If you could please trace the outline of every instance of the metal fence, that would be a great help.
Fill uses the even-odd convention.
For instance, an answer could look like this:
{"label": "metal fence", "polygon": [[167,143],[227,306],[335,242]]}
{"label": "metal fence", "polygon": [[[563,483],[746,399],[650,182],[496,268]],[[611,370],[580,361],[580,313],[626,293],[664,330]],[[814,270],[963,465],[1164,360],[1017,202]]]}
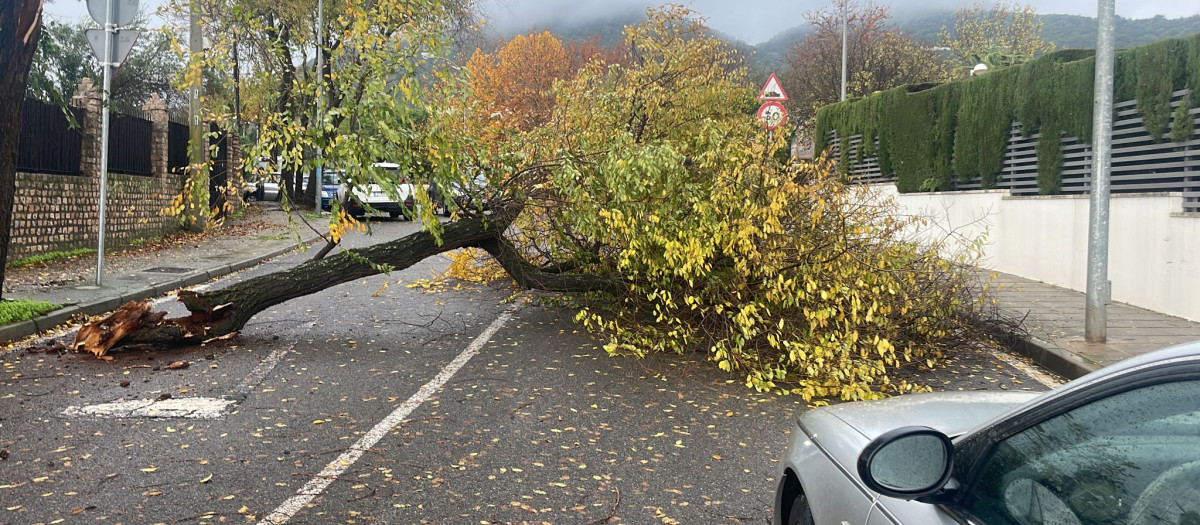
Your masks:
{"label": "metal fence", "polygon": [[[1192,121],[1193,133],[1190,139],[1174,143],[1166,135],[1161,142],[1156,142],[1149,136],[1134,100],[1114,104],[1111,169],[1111,193],[1178,192],[1183,194],[1183,211],[1200,213],[1200,109],[1191,109],[1188,115]],[[1013,195],[1038,195],[1036,143],[1040,135],[1035,134],[1027,138],[1021,136],[1019,124],[1014,124],[1008,140],[1003,169],[997,179],[996,189],[1009,189]],[[1061,194],[1087,194],[1091,185],[1092,149],[1072,136],[1061,140],[1063,156]],[[895,179],[882,175],[875,156],[865,156],[847,169],[857,182],[889,182]],[[969,190],[982,188],[979,178],[964,182],[955,179],[952,190]],[[863,142],[860,135],[850,137],[850,159],[858,158],[857,150]],[[1188,91],[1184,90],[1173,93],[1171,107],[1176,109]],[[839,140],[830,140],[833,158],[839,158]]]}
{"label": "metal fence", "polygon": [[225,186],[228,180],[228,146],[227,133],[218,127],[216,123],[209,123],[210,144],[215,147],[215,156],[212,160],[212,165],[209,177],[210,195],[209,205],[223,211],[226,198]]}
{"label": "metal fence", "polygon": [[110,113],[108,152],[108,164],[109,172],[146,176],[152,176],[152,156],[153,126],[150,121],[135,116],[116,113]]}
{"label": "metal fence", "polygon": [[[82,133],[78,126],[72,129],[70,120],[64,110],[58,106],[31,99],[24,100],[23,117],[17,162],[17,170],[23,172],[68,175],[80,175],[81,147]],[[84,111],[75,108],[67,108],[77,123],[82,122]]]}
{"label": "metal fence", "polygon": [[168,124],[168,173],[183,175],[189,163],[189,158],[188,149],[190,137],[190,133],[189,126],[185,123],[170,121]]}

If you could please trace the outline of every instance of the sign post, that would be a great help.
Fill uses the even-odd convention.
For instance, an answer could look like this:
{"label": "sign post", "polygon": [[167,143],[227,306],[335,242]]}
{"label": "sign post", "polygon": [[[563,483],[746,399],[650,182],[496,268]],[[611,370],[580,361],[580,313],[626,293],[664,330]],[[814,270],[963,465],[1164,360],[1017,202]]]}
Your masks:
{"label": "sign post", "polygon": [[110,106],[111,98],[110,94],[113,69],[122,63],[135,43],[139,35],[137,31],[120,31],[118,27],[130,23],[137,11],[138,0],[87,0],[89,13],[96,22],[102,25],[104,29],[91,29],[87,31],[87,37],[92,48],[103,69],[102,120],[99,196],[99,223],[96,276],[96,286],[102,286],[105,232]]}
{"label": "sign post", "polygon": [[787,111],[782,102],[788,100],[787,96],[774,73],[772,73],[757,99],[764,101],[757,112],[757,116],[760,122],[768,131],[772,131],[786,123]]}

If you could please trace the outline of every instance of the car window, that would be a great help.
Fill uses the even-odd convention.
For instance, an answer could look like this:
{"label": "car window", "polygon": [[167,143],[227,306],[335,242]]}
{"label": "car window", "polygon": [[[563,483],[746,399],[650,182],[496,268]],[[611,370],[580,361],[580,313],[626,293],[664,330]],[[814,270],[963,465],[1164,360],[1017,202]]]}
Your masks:
{"label": "car window", "polygon": [[964,509],[987,525],[1200,525],[1200,395],[1200,381],[1185,381],[1149,386],[1100,399],[1031,427],[1000,442],[985,463],[977,481],[964,498]]}

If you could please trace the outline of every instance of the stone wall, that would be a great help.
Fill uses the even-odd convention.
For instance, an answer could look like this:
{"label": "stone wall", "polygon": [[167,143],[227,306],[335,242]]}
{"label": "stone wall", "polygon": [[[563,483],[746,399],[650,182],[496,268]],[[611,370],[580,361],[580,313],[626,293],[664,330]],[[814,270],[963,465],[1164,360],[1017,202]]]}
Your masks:
{"label": "stone wall", "polygon": [[[72,99],[72,105],[86,109],[81,121],[82,135],[80,174],[76,176],[17,172],[16,186],[8,261],[45,253],[86,248],[95,250],[98,244],[99,208],[101,96],[99,90],[86,79]],[[181,192],[184,180],[183,176],[168,173],[168,118],[165,104],[156,95],[142,107],[154,130],[151,148],[153,176],[140,176],[109,173],[107,188],[105,252],[113,252],[137,243],[181,230],[179,217],[163,213]],[[229,164],[232,168],[240,162],[236,146],[231,143]]]}

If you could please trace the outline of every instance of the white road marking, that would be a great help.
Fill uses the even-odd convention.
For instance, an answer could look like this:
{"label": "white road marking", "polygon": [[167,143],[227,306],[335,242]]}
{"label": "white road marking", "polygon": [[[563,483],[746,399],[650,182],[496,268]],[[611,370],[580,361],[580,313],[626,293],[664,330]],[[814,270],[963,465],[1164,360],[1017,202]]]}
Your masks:
{"label": "white road marking", "polygon": [[345,452],[331,462],[318,474],[297,491],[294,495],[260,521],[258,525],[280,525],[288,522],[294,515],[326,490],[328,486],[405,419],[415,409],[425,402],[442,387],[475,355],[505,323],[517,309],[515,304],[504,311],[462,352],[433,378],[380,422]]}
{"label": "white road marking", "polygon": [[70,406],[63,410],[63,415],[67,417],[131,418],[165,418],[210,419],[220,418],[228,407],[236,401],[232,399],[201,397],[193,398],[175,398],[163,400],[128,400],[84,406]]}
{"label": "white road marking", "polygon": [[1055,377],[1029,364],[1002,351],[992,350],[991,353],[998,359],[1014,367],[1048,388],[1053,388],[1061,385],[1064,383]]}
{"label": "white road marking", "polygon": [[217,419],[223,417],[232,405],[242,400],[275,368],[278,362],[292,349],[288,348],[274,351],[247,376],[231,394],[220,398],[200,397],[173,398],[164,400],[126,400],[82,406],[69,406],[62,411],[63,417],[134,418],[162,418]]}
{"label": "white road marking", "polygon": [[278,363],[291,349],[291,348],[274,351],[247,376],[232,393],[231,395],[239,398],[245,397],[253,389],[264,380],[267,375],[275,368]]}

